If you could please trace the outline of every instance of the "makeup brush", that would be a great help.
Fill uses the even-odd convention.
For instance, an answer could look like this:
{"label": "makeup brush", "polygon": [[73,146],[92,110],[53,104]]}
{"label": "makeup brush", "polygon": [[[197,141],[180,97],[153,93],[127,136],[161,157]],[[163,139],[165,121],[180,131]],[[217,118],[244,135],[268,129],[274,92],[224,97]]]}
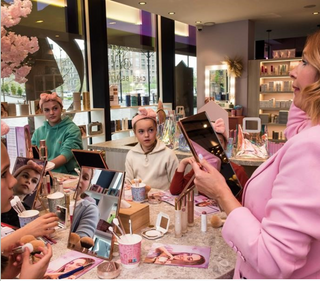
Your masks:
{"label": "makeup brush", "polygon": [[210,221],[213,228],[218,228],[222,226],[223,226],[223,225],[225,221],[225,219],[221,219],[219,216],[215,215],[212,216]]}
{"label": "makeup brush", "polygon": [[130,235],[132,235],[132,224],[131,219],[129,219],[129,223]]}
{"label": "makeup brush", "polygon": [[79,271],[80,271],[94,264],[94,262],[90,262],[92,263],[89,263],[83,266],[81,266],[75,269],[63,274],[59,276],[58,275],[58,279],[63,279],[68,277]]}
{"label": "makeup brush", "polygon": [[118,218],[114,218],[112,222],[117,226],[120,231],[123,237],[124,235],[125,237],[125,233],[120,226]]}
{"label": "makeup brush", "polygon": [[110,227],[108,228],[111,233],[119,240],[120,240],[120,238],[114,231],[112,226],[108,226]]}
{"label": "makeup brush", "polygon": [[32,253],[34,249],[32,244],[30,243],[28,243],[22,246],[19,246],[15,248],[12,250],[13,254],[19,254],[24,252],[26,248],[28,248],[31,254],[31,251]]}
{"label": "makeup brush", "polygon": [[24,244],[26,244],[34,240],[36,240],[36,238],[32,235],[23,235],[25,236],[21,237],[20,242]]}

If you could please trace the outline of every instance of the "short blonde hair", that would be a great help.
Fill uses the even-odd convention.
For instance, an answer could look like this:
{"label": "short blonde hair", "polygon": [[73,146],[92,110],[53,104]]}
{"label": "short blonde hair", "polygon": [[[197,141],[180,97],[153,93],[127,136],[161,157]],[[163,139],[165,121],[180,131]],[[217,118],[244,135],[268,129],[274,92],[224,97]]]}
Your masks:
{"label": "short blonde hair", "polygon": [[308,62],[317,70],[317,80],[313,83],[305,88],[302,93],[303,99],[302,97],[301,109],[306,112],[309,117],[314,125],[319,124],[320,122],[320,30],[319,30],[308,37],[306,43],[304,50],[306,53],[308,58]]}

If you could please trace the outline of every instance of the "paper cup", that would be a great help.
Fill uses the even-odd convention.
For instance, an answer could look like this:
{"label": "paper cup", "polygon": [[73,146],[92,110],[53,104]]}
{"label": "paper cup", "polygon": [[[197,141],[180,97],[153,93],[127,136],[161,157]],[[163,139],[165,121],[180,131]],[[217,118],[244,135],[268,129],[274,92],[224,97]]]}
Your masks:
{"label": "paper cup", "polygon": [[31,222],[37,218],[39,217],[39,211],[37,210],[27,210],[20,213],[18,215],[19,219],[20,227],[22,227]]}
{"label": "paper cup", "polygon": [[134,201],[140,202],[145,200],[146,196],[146,188],[145,190],[146,184],[140,182],[138,186],[135,185],[131,185],[132,199]]}
{"label": "paper cup", "polygon": [[49,209],[50,212],[55,213],[56,211],[56,207],[57,205],[61,205],[63,206],[65,205],[65,201],[64,194],[60,192],[56,192],[52,194],[49,194],[47,197],[48,201]]}
{"label": "paper cup", "polygon": [[119,246],[119,250],[121,262],[123,267],[128,268],[134,268],[138,266],[140,262],[141,258],[141,244],[142,238],[140,235],[134,234],[126,234],[125,236],[121,236],[119,240],[118,239]]}

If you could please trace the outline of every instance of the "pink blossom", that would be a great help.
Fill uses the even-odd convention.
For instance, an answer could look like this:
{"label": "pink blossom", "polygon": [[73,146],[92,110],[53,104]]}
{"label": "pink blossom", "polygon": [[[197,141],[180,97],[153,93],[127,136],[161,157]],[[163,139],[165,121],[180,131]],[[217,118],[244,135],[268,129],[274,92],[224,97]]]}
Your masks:
{"label": "pink blossom", "polygon": [[38,38],[34,37],[21,36],[5,29],[20,23],[21,17],[25,17],[32,12],[32,4],[30,0],[15,0],[10,6],[1,6],[1,77],[3,78],[8,77],[13,74],[15,75],[15,82],[24,83],[28,80],[24,77],[29,74],[31,67],[27,66],[25,62],[29,54],[32,54],[39,50]]}

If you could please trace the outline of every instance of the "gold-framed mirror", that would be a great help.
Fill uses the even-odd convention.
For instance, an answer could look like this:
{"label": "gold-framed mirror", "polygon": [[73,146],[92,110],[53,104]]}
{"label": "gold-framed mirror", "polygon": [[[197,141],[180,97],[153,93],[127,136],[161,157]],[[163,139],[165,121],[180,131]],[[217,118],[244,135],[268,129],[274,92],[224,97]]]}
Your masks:
{"label": "gold-framed mirror", "polygon": [[[23,157],[17,157],[12,171],[12,175],[16,178],[17,182],[13,188],[13,195],[19,197],[23,205],[26,210],[35,209],[36,199],[41,189],[42,183],[42,179],[45,172],[47,161],[42,160]],[[14,209],[12,208],[9,212],[1,214],[1,221],[15,227],[20,227],[18,215]]]}
{"label": "gold-framed mirror", "polygon": [[112,219],[118,216],[125,176],[125,172],[107,169],[98,168],[94,168],[86,166],[82,166],[79,180],[74,198],[75,202],[70,228],[70,232],[68,240],[68,248],[108,260],[112,258],[113,242],[113,238],[112,233],[108,230],[109,226],[113,226]]}

